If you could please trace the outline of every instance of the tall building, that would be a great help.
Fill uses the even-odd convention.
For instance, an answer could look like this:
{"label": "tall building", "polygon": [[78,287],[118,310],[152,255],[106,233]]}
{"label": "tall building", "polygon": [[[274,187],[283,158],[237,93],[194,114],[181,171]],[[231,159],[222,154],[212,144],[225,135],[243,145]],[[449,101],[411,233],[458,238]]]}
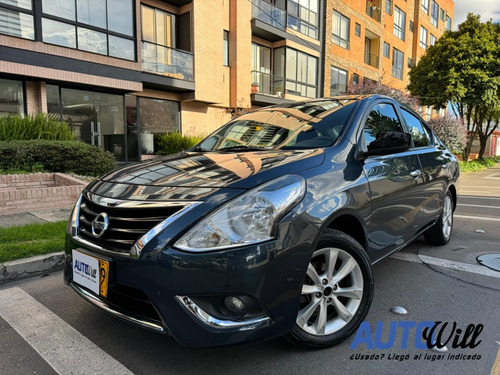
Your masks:
{"label": "tall building", "polygon": [[434,44],[446,29],[451,29],[454,7],[453,0],[368,0],[364,1],[334,0],[327,0],[324,79],[325,95],[332,95],[344,92],[349,85],[356,85],[367,79],[376,81],[393,88],[404,91],[409,82],[408,73],[429,46]]}
{"label": "tall building", "polygon": [[419,43],[420,27],[428,28],[427,44],[441,35],[448,19],[451,27],[453,4],[451,0],[438,0],[438,22],[434,27],[434,0],[428,7],[428,14],[422,9],[426,0],[364,1],[298,0],[0,0],[0,117],[15,112],[24,114],[43,112],[69,123],[80,140],[112,152],[121,163],[145,159],[156,152],[156,136],[175,130],[187,134],[207,134],[237,114],[255,107],[340,93],[349,85],[367,79],[380,80],[394,88],[405,89],[408,66],[424,52]]}

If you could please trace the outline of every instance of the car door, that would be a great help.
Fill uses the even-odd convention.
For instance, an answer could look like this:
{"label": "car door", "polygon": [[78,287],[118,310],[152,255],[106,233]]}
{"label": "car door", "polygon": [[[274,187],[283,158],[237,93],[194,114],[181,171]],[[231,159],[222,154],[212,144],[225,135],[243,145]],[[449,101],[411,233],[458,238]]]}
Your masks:
{"label": "car door", "polygon": [[[378,155],[367,157],[364,161],[363,168],[369,183],[369,192],[371,204],[371,217],[368,225],[369,229],[369,239],[372,251],[372,259],[379,259],[396,248],[414,237],[419,230],[418,215],[420,211],[421,199],[418,193],[418,187],[423,181],[420,171],[420,163],[413,151],[405,151],[387,155]],[[391,101],[377,103],[369,110],[364,120],[360,143],[360,148],[365,151],[370,148],[370,143],[377,139],[377,134],[388,131],[403,132],[404,128],[395,106]]]}
{"label": "car door", "polygon": [[443,204],[444,198],[451,174],[450,169],[453,157],[451,153],[438,142],[434,138],[431,131],[427,127],[423,120],[409,110],[401,107],[401,114],[412,137],[414,146],[414,152],[418,157],[422,167],[421,171],[423,180],[423,184],[419,188],[419,194],[423,202],[418,220],[421,226],[425,226],[439,217]]}

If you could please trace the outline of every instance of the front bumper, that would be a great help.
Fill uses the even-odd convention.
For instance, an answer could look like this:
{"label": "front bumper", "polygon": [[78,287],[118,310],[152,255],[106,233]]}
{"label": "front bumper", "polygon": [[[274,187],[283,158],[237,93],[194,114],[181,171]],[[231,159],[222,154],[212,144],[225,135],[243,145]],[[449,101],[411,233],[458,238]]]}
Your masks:
{"label": "front bumper", "polygon": [[[169,247],[151,254],[145,248],[139,259],[110,256],[109,251],[101,254],[98,250],[87,248],[75,237],[67,237],[65,280],[83,298],[119,318],[128,322],[156,332],[170,334],[183,345],[194,347],[220,346],[246,342],[256,342],[283,335],[295,326],[302,284],[318,232],[298,215],[291,213],[280,222],[277,240],[260,244],[228,250],[204,253],[188,253]],[[80,249],[90,255],[110,259],[110,281],[108,298],[101,297],[72,281],[72,249]],[[250,309],[245,316],[232,317],[219,308],[221,300],[227,296],[237,296],[249,302]]]}

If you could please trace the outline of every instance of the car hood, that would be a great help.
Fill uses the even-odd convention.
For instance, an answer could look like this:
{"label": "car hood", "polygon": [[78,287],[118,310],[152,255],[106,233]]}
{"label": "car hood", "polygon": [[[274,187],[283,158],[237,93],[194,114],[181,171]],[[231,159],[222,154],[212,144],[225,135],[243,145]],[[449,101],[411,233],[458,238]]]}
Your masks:
{"label": "car hood", "polygon": [[90,186],[88,190],[92,193],[113,198],[132,199],[200,199],[222,188],[241,189],[248,189],[273,178],[286,174],[291,174],[320,165],[324,159],[324,153],[322,149],[310,149],[308,150],[274,150],[243,152],[186,152],[155,160],[132,165],[112,171]]}

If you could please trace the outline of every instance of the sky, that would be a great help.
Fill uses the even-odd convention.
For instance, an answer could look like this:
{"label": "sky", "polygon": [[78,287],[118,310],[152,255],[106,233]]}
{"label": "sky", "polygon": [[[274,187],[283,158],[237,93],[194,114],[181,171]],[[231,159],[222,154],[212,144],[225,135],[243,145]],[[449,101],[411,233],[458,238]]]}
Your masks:
{"label": "sky", "polygon": [[453,30],[456,30],[459,24],[465,21],[468,13],[470,12],[481,15],[481,21],[485,22],[491,19],[495,22],[500,22],[500,0],[454,0],[455,7],[454,7]]}

